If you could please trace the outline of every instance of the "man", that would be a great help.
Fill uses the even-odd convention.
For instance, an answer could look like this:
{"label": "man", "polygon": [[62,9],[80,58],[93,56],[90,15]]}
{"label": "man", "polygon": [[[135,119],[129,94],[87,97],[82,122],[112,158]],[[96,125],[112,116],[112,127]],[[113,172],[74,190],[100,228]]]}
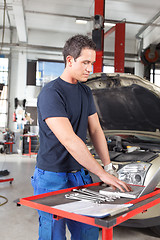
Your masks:
{"label": "man", "polygon": [[[37,163],[32,183],[35,195],[51,191],[92,183],[88,170],[98,176],[103,182],[121,190],[125,189],[130,192],[129,186],[114,176],[106,172],[109,168],[114,174],[110,161],[106,140],[100,125],[93,100],[91,90],[82,82],[86,82],[91,71],[96,58],[96,47],[92,40],[86,36],[80,35],[76,35],[68,40],[65,45],[63,52],[65,64],[65,69],[61,76],[55,80],[47,84],[42,90],[38,98],[38,110],[40,142],[40,148],[37,157]],[[69,220],[62,219],[58,221],[54,221],[51,214],[43,212],[39,212],[39,240],[65,240],[65,224],[67,224],[72,236],[72,240],[98,240],[98,228],[93,227],[88,225]],[[88,128],[91,139],[96,150],[105,167],[103,169],[99,163],[92,156],[85,144],[87,131]]]}

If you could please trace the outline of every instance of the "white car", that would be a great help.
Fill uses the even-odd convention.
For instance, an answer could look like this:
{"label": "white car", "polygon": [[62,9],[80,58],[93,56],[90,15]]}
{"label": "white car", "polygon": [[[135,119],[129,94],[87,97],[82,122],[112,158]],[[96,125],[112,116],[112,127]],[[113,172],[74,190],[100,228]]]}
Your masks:
{"label": "white car", "polygon": [[[101,125],[105,134],[107,141],[111,160],[117,170],[120,179],[128,183],[139,185],[146,185],[152,176],[160,165],[160,88],[146,80],[137,76],[129,74],[119,74],[115,73],[113,74],[97,73],[91,75],[86,83],[91,88],[97,109]],[[160,204],[159,204],[138,215],[123,223],[123,225],[133,227],[149,227],[160,237]],[[88,146],[92,154],[94,154],[97,161],[100,161],[88,138]]]}

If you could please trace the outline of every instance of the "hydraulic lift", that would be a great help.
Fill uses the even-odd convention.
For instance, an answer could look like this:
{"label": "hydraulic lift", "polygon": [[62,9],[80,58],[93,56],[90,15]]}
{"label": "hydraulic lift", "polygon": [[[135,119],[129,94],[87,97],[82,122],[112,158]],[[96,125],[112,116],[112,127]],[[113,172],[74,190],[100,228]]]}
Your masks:
{"label": "hydraulic lift", "polygon": [[94,65],[94,73],[101,72],[103,72],[103,66],[104,46],[104,38],[108,36],[113,32],[115,31],[115,43],[114,66],[115,72],[123,73],[124,72],[124,68],[125,48],[125,22],[121,22],[116,24],[115,26],[110,29],[105,33],[104,32],[104,28],[105,8],[105,0],[95,0],[95,9],[94,24],[94,28],[92,32],[92,38],[93,40],[96,44],[96,61]]}

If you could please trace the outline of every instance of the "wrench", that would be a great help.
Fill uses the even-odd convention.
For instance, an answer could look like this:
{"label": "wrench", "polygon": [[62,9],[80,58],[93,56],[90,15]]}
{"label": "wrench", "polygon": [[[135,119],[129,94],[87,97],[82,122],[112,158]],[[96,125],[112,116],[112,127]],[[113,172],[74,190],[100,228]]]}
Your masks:
{"label": "wrench", "polygon": [[102,203],[102,200],[100,200],[96,198],[84,195],[77,193],[73,194],[66,194],[65,197],[71,199],[82,200],[80,201],[85,200],[92,201],[92,202],[100,204],[98,203]]}
{"label": "wrench", "polygon": [[97,198],[104,199],[104,200],[109,202],[113,201],[118,198],[121,198],[118,196],[108,196],[101,194],[100,194],[97,192],[90,190],[86,188],[82,188],[84,189],[78,189],[80,190],[74,189],[73,190],[73,191],[82,192],[89,195],[93,196],[97,196]]}
{"label": "wrench", "polygon": [[77,192],[82,194],[86,196],[90,196],[90,197],[98,199],[104,202],[106,201],[106,196],[101,197],[101,196],[91,193],[85,192],[80,189],[79,190],[77,189],[73,189],[74,192]]}

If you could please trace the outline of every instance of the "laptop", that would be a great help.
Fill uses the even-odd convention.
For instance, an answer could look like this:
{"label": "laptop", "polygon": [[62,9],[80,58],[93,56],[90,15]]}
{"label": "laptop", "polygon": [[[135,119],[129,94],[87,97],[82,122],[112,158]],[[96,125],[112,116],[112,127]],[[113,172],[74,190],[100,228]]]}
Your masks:
{"label": "laptop", "polygon": [[160,167],[156,172],[155,174],[150,180],[146,186],[144,186],[130,185],[132,189],[132,191],[130,192],[122,192],[118,189],[115,190],[110,187],[107,187],[99,191],[99,193],[108,196],[113,196],[129,198],[134,198],[132,199],[138,198],[142,196],[150,193],[153,192],[157,185],[160,181]]}

